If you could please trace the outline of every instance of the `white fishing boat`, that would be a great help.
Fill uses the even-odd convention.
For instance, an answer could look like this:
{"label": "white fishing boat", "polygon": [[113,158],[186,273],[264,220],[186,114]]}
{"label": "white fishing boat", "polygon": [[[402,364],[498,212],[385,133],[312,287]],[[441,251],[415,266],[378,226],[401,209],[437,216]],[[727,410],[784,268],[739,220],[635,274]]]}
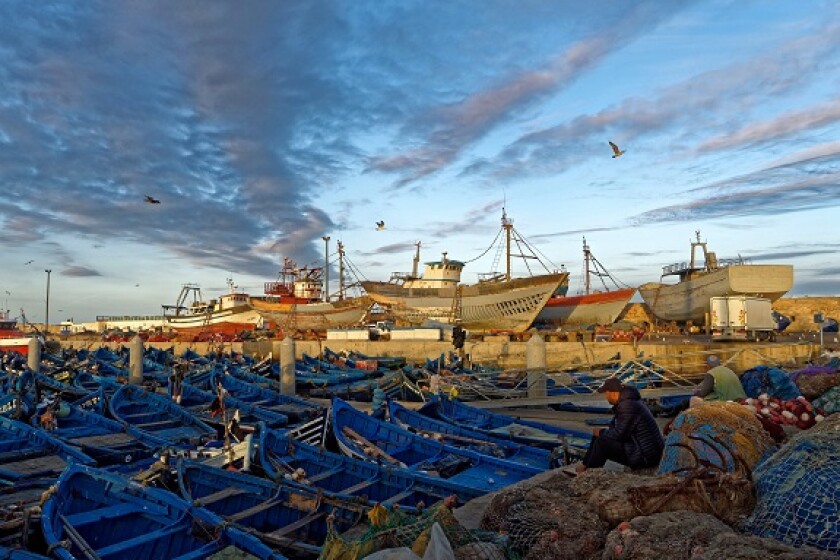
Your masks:
{"label": "white fishing boat", "polygon": [[[440,261],[427,262],[422,276],[418,275],[420,246],[417,242],[412,273],[393,273],[389,282],[363,281],[362,286],[373,301],[389,310],[398,321],[412,325],[419,325],[428,320],[450,324],[457,324],[466,329],[476,331],[499,330],[521,332],[529,328],[548,300],[568,279],[568,272],[557,272],[513,279],[510,269],[512,238],[517,235],[510,220],[503,213],[502,226],[506,236],[506,273],[490,273],[474,284],[460,284],[461,275],[466,263],[448,258],[446,252]],[[520,248],[525,241],[517,237]]]}
{"label": "white fishing boat", "polygon": [[234,335],[264,326],[264,320],[258,312],[251,307],[248,294],[239,291],[234,285],[232,280],[228,279],[229,292],[213,299],[205,300],[199,287],[193,284],[183,285],[175,305],[163,305],[163,326],[184,333],[198,334],[215,333]]}
{"label": "white fishing boat", "polygon": [[[700,232],[696,231],[696,240],[691,242],[691,260],[687,263],[676,263],[663,268],[662,279],[676,277],[677,283],[651,282],[638,287],[640,294],[655,316],[666,321],[690,321],[703,325],[710,304],[710,298],[739,295],[766,298],[774,301],[780,298],[793,287],[793,265],[755,265],[742,258],[734,259],[718,259],[714,252],[708,251],[706,242],[700,242]],[[698,260],[698,250],[702,251],[703,265]]]}

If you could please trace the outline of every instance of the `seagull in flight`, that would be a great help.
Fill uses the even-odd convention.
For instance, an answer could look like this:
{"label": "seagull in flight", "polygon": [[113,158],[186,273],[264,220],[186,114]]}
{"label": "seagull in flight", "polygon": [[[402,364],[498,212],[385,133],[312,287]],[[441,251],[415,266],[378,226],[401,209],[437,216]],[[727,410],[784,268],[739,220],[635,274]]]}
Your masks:
{"label": "seagull in flight", "polygon": [[160,204],[160,200],[156,199],[151,196],[147,195],[145,195],[145,202],[152,204]]}
{"label": "seagull in flight", "polygon": [[34,263],[34,260],[30,260],[23,264],[28,265]]}
{"label": "seagull in flight", "polygon": [[609,144],[613,150],[614,154],[611,158],[617,158],[624,154],[626,152],[621,150],[620,150],[618,146],[614,143],[610,141]]}
{"label": "seagull in flight", "polygon": [[380,231],[385,229],[385,222],[383,221],[377,221],[376,224],[377,227],[376,228],[377,231]]}

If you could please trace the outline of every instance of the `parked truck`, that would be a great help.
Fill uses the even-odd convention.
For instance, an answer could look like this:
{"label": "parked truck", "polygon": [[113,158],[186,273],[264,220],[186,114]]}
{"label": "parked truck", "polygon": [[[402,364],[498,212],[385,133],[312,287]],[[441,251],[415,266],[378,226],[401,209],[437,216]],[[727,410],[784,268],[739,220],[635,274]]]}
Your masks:
{"label": "parked truck", "polygon": [[772,313],[771,300],[764,298],[745,296],[710,297],[710,323],[713,340],[771,340],[775,338],[775,332],[777,325]]}

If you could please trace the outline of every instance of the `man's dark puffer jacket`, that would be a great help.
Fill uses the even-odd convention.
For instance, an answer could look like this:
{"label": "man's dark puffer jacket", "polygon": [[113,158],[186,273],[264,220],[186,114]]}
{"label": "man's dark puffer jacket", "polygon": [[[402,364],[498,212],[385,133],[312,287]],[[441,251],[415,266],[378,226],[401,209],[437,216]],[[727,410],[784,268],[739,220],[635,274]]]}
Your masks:
{"label": "man's dark puffer jacket", "polygon": [[653,415],[641,399],[641,395],[636,388],[627,386],[621,390],[618,403],[613,407],[614,416],[607,430],[601,432],[600,437],[617,441],[622,443],[629,462],[629,466],[633,469],[656,467],[661,459],[664,448],[664,441],[660,430]]}

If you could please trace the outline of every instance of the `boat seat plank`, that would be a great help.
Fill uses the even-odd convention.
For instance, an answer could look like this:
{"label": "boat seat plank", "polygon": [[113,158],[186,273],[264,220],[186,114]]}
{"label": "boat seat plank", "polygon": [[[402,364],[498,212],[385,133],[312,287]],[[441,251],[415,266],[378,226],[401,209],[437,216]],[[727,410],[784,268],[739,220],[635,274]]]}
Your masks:
{"label": "boat seat plank", "polygon": [[204,507],[223,500],[246,493],[246,491],[239,488],[229,487],[208,495],[207,495],[196,500]]}
{"label": "boat seat plank", "polygon": [[413,487],[411,487],[383,501],[383,503],[388,504],[394,504],[398,503],[414,494],[415,490]]}
{"label": "boat seat plank", "polygon": [[67,522],[73,526],[77,527],[107,519],[112,519],[144,511],[143,507],[137,504],[131,503],[121,503],[113,505],[68,515],[66,517]]}
{"label": "boat seat plank", "polygon": [[326,470],[322,472],[312,476],[307,477],[307,480],[312,483],[319,482],[337,474],[345,470],[341,467],[334,467],[336,468]]}
{"label": "boat seat plank", "polygon": [[267,537],[279,539],[290,533],[315,521],[326,516],[326,512],[321,511],[315,512],[292,523],[284,526],[276,530],[266,534]]}
{"label": "boat seat plank", "polygon": [[270,499],[236,513],[226,516],[227,520],[234,522],[238,522],[251,516],[271,508],[282,503],[275,499]]}
{"label": "boat seat plank", "polygon": [[159,540],[175,533],[183,532],[184,528],[182,524],[174,524],[174,525],[156,530],[148,534],[139,535],[133,538],[119,542],[101,549],[97,551],[100,557],[110,556],[123,551],[127,551],[137,546],[149,543],[155,540]]}
{"label": "boat seat plank", "polygon": [[69,441],[76,445],[101,446],[112,446],[135,442],[136,438],[126,433],[104,433],[102,434],[90,435],[82,437],[73,438]]}
{"label": "boat seat plank", "polygon": [[63,471],[67,464],[65,460],[57,456],[51,455],[41,455],[18,461],[4,463],[0,466],[0,470],[32,475],[46,471]]}
{"label": "boat seat plank", "polygon": [[356,492],[372,486],[376,482],[373,480],[366,480],[344,489],[339,492],[340,493],[352,494]]}
{"label": "boat seat plank", "polygon": [[141,429],[148,430],[151,428],[161,427],[168,426],[174,426],[172,427],[179,425],[175,421],[171,420],[164,420],[162,421],[152,422],[148,423],[136,424],[135,426]]}

